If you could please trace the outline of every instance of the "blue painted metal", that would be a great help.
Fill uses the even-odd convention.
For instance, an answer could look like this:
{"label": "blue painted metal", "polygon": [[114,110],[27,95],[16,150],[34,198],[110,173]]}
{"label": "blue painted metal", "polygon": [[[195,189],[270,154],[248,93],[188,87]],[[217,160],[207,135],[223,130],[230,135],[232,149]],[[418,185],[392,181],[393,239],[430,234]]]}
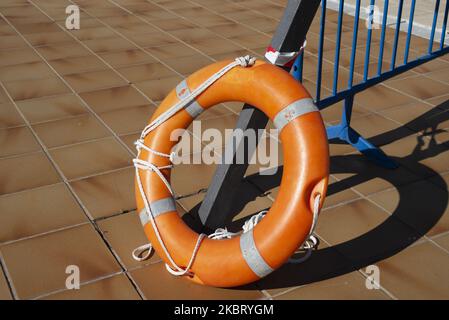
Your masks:
{"label": "blue painted metal", "polygon": [[380,46],[378,62],[378,70],[377,75],[380,76],[382,72],[383,59],[384,53],[384,48],[386,32],[388,14],[389,4],[389,0],[385,0],[384,3],[384,7],[382,25],[381,37],[380,42]]}
{"label": "blue painted metal", "polygon": [[442,27],[442,31],[440,43],[440,49],[441,51],[444,47],[445,40],[447,27],[448,18],[449,6],[449,0],[446,3],[444,18]]}
{"label": "blue painted metal", "polygon": [[350,89],[353,85],[354,70],[355,64],[356,54],[357,42],[358,28],[359,24],[360,10],[361,0],[357,0],[356,4],[354,22],[354,26],[352,44],[351,56],[350,65],[349,78],[348,82],[348,86]]}
{"label": "blue painted metal", "polygon": [[365,55],[364,76],[363,78],[365,82],[366,81],[368,77],[369,68],[370,60],[370,54],[371,46],[372,32],[374,16],[374,10],[375,0],[371,0],[370,4],[369,13],[369,18],[368,16],[369,22],[367,38]]}
{"label": "blue painted metal", "polygon": [[393,51],[391,60],[391,64],[390,66],[391,70],[394,70],[396,63],[397,52],[399,40],[400,31],[402,15],[403,5],[404,0],[400,0],[398,8],[397,19],[396,24],[395,37],[393,47]]}
{"label": "blue painted metal", "polygon": [[324,0],[322,2],[321,9],[320,30],[319,47],[318,54],[317,73],[316,100],[320,100],[321,96],[321,92],[322,70],[323,59],[324,41],[325,24],[326,18],[326,10],[327,2],[328,1]]}
{"label": "blue painted metal", "polygon": [[433,45],[435,37],[436,25],[437,25],[438,15],[440,4],[440,0],[436,0],[434,14],[434,16],[431,31],[431,32],[429,40],[429,44],[428,53],[431,53],[433,50]]}
{"label": "blue painted metal", "polygon": [[407,64],[409,55],[410,45],[413,27],[414,15],[415,10],[416,0],[412,0],[409,18],[409,23],[407,37],[406,42],[406,46],[404,54],[404,64]]}
{"label": "blue painted metal", "polygon": [[[330,140],[336,139],[348,143],[379,165],[388,168],[395,168],[399,166],[379,149],[364,138],[350,126],[355,94],[364,90],[441,56],[449,53],[449,46],[444,47],[444,41],[449,15],[449,0],[446,0],[446,4],[439,50],[433,51],[433,47],[440,4],[441,0],[436,0],[434,17],[430,34],[428,53],[409,62],[409,52],[412,38],[413,24],[416,0],[411,0],[411,4],[403,64],[396,66],[396,59],[398,48],[401,22],[404,0],[399,1],[396,23],[396,28],[391,59],[391,67],[386,71],[381,71],[384,57],[384,48],[386,40],[387,17],[389,6],[389,0],[384,0],[384,5],[377,71],[377,75],[373,77],[368,76],[372,35],[372,30],[368,30],[364,65],[363,70],[363,80],[358,83],[354,84],[354,74],[360,13],[360,0],[356,1],[349,73],[348,87],[340,90],[337,87],[340,56],[344,1],[340,2],[338,17],[332,95],[321,100],[321,87],[323,55],[323,48],[325,29],[326,0],[322,0],[321,21],[318,57],[318,67],[316,95],[315,101],[320,111],[340,101],[344,101],[340,124],[327,127],[327,135]],[[302,79],[302,69],[293,72],[296,79]],[[371,5],[375,4],[375,0],[371,0]],[[304,59],[303,55],[296,60]]]}
{"label": "blue painted metal", "polygon": [[344,9],[344,0],[340,0],[339,10],[338,23],[337,29],[336,44],[335,59],[334,64],[334,68],[333,89],[333,94],[336,94],[338,89],[338,83],[339,63],[340,59],[341,43],[341,38],[342,28]]}

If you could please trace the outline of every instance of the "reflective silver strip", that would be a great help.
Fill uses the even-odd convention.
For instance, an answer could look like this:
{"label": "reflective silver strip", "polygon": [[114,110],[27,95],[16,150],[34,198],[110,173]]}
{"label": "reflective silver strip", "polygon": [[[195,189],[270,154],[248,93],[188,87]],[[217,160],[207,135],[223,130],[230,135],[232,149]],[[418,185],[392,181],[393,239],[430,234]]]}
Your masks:
{"label": "reflective silver strip", "polygon": [[274,122],[275,127],[281,131],[283,127],[284,127],[290,122],[298,117],[303,115],[307,113],[318,111],[318,109],[311,98],[305,98],[304,99],[298,100],[292,103],[279,112],[275,117],[273,122]]}
{"label": "reflective silver strip", "polygon": [[274,270],[268,265],[260,254],[255,244],[253,234],[253,229],[247,232],[242,234],[240,238],[240,246],[242,254],[246,262],[252,271],[258,276],[262,278],[271,273]]}
{"label": "reflective silver strip", "polygon": [[[175,200],[171,197],[167,198],[166,198],[158,200],[154,202],[150,203],[150,209],[154,218],[155,218],[161,215],[169,212],[176,211],[176,207]],[[147,213],[145,208],[139,212],[139,216],[142,224],[144,227],[149,221],[149,217]]]}
{"label": "reflective silver strip", "polygon": [[[185,109],[191,116],[193,118],[195,118],[204,111],[204,110],[195,99],[193,101],[189,103]],[[182,82],[177,85],[176,90],[177,97],[181,100],[188,96],[191,92],[187,84],[186,80],[183,80]]]}

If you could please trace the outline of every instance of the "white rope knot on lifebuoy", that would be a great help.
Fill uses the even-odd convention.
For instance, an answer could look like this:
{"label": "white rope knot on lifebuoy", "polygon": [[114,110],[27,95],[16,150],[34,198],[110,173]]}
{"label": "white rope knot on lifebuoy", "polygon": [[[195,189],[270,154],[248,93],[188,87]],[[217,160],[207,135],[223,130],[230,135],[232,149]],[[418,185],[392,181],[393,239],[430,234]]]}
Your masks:
{"label": "white rope knot on lifebuoy", "polygon": [[239,63],[240,66],[245,67],[251,66],[254,65],[257,59],[258,58],[251,56],[247,55],[245,56],[239,57],[234,60]]}

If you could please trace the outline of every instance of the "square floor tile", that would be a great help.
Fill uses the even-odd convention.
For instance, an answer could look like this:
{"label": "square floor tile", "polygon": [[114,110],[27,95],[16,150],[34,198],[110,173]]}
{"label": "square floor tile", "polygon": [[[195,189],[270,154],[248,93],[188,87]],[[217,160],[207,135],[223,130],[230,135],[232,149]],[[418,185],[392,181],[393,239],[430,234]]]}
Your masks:
{"label": "square floor tile", "polygon": [[14,65],[18,64],[34,62],[39,61],[41,60],[39,56],[30,48],[22,48],[20,49],[0,51],[0,66]]}
{"label": "square floor tile", "polygon": [[0,129],[0,144],[2,147],[0,150],[0,158],[3,157],[18,155],[32,152],[41,150],[41,148],[28,127],[13,127],[15,128],[4,129]]}
{"label": "square floor tile", "polygon": [[161,261],[160,257],[153,250],[153,252],[149,259],[141,262],[134,260],[132,253],[135,248],[149,242],[144,232],[143,226],[142,226],[138,215],[136,211],[97,221],[97,223],[107,241],[125,266],[130,269],[147,264]]}
{"label": "square floor tile", "polygon": [[81,208],[64,184],[54,184],[56,185],[46,186],[0,197],[0,242],[5,242],[31,236],[60,228],[82,223],[88,221]]}
{"label": "square floor tile", "polygon": [[[96,231],[90,224],[76,227],[6,245],[0,247],[6,265],[19,298],[28,299],[47,293],[65,288],[67,276],[66,267],[73,265],[78,266],[81,282],[87,281],[113,274],[120,271],[120,267]],[[30,273],[30,265],[34,266]]]}
{"label": "square floor tile", "polygon": [[376,264],[380,270],[380,284],[399,299],[449,299],[449,282],[444,280],[449,277],[449,254],[429,242],[424,242],[406,249],[394,256]]}
{"label": "square floor tile", "polygon": [[172,59],[174,58],[191,56],[200,54],[198,51],[184,44],[180,43],[176,43],[167,45],[145,49],[149,52],[156,57],[162,60]]}
{"label": "square floor tile", "polygon": [[136,83],[136,86],[145,93],[148,97],[154,101],[159,101],[163,100],[170,91],[174,89],[177,84],[182,81],[182,77],[178,76],[174,77],[170,77],[157,80],[150,80]]}
{"label": "square floor tile", "polygon": [[19,126],[24,124],[24,122],[22,118],[18,112],[17,112],[16,108],[13,103],[0,103],[0,129],[11,127]]}
{"label": "square floor tile", "polygon": [[131,165],[131,158],[127,151],[113,138],[105,138],[107,139],[98,140],[50,150],[51,155],[68,180],[72,179],[82,177],[120,168],[126,167]]}
{"label": "square floor tile", "polygon": [[204,56],[200,55],[194,55],[196,56],[181,57],[170,59],[164,60],[168,65],[179,73],[187,76],[206,66],[212,64],[213,60]]}
{"label": "square floor tile", "polygon": [[418,77],[413,77],[402,80],[393,81],[388,84],[391,87],[399,90],[403,92],[419,99],[426,99],[443,95],[449,93],[449,85],[437,81],[426,77],[420,76],[416,76]]}
{"label": "square floor tile", "polygon": [[[356,95],[355,99],[355,103],[369,110],[374,111],[378,111],[382,110],[396,106],[408,104],[416,102],[416,100],[408,96],[398,92],[394,90],[383,85],[377,85],[366,90]],[[407,80],[401,80],[401,82],[407,82]]]}
{"label": "square floor tile", "polygon": [[427,181],[419,181],[414,183],[405,185],[378,193],[371,195],[369,198],[387,210],[395,216],[416,230],[421,235],[425,234],[432,236],[449,231],[449,209],[447,195],[444,191]]}
{"label": "square floor tile", "polygon": [[[144,127],[148,124],[150,119],[156,108],[151,105],[143,105],[145,106],[132,107],[106,112],[99,115],[111,129],[116,133],[121,135],[129,133],[132,133],[143,130]],[[123,119],[127,119],[124,123]]]}
{"label": "square floor tile", "polygon": [[368,290],[365,284],[366,279],[359,272],[353,272],[341,276],[303,286],[276,297],[275,300],[313,300],[317,299],[344,300],[388,300],[391,298],[380,290]]}
{"label": "square floor tile", "polygon": [[94,219],[130,211],[135,210],[136,206],[134,194],[134,168],[125,169],[99,175],[80,180],[74,181],[70,183],[79,198]]}
{"label": "square floor tile", "polygon": [[28,80],[45,78],[50,77],[55,73],[51,70],[46,63],[39,61],[35,62],[30,62],[21,64],[5,66],[0,68],[0,81],[7,81]]}
{"label": "square floor tile", "polygon": [[162,64],[157,62],[153,63],[145,64],[123,67],[116,70],[122,74],[125,78],[134,83],[147,80],[157,80],[168,77],[177,75],[177,74]]}
{"label": "square floor tile", "polygon": [[122,86],[127,84],[125,80],[118,75],[112,70],[102,70],[98,71],[93,71],[67,75],[63,77],[73,89],[77,92],[84,92],[99,89],[113,87],[117,87]]}
{"label": "square floor tile", "polygon": [[52,96],[70,92],[70,89],[60,79],[55,76],[47,78],[34,80],[21,80],[8,82],[4,83],[6,89],[15,101],[22,100],[43,97],[48,96]]}
{"label": "square floor tile", "polygon": [[104,53],[100,54],[103,59],[116,68],[135,64],[155,62],[156,60],[149,54],[139,49],[135,49],[133,50],[129,50],[117,52],[108,53]]}
{"label": "square floor tile", "polygon": [[60,59],[67,58],[85,56],[91,54],[90,51],[80,44],[75,41],[69,41],[69,42],[40,47],[36,48],[38,51],[45,59],[50,60]]}
{"label": "square floor tile", "polygon": [[125,274],[120,274],[93,282],[81,285],[79,290],[67,290],[46,296],[42,299],[49,300],[142,300],[130,281]]}
{"label": "square floor tile", "polygon": [[38,152],[22,156],[4,159],[0,159],[0,194],[4,194],[56,183],[60,181],[60,178],[51,163],[43,152]]}
{"label": "square floor tile", "polygon": [[231,299],[235,300],[244,299],[259,299],[264,298],[263,294],[259,291],[255,289],[224,289],[198,285],[193,283],[188,280],[174,277],[167,272],[163,263],[156,263],[143,268],[138,269],[131,272],[131,276],[136,282],[143,293],[146,299],[185,299],[189,300],[202,299],[222,299],[220,300]]}
{"label": "square floor tile", "polygon": [[148,104],[148,100],[140,93],[136,89],[131,86],[125,86],[121,87],[118,87],[82,93],[81,96],[95,112],[99,113],[111,111],[123,108],[138,106]]}
{"label": "square floor tile", "polygon": [[83,43],[93,51],[98,54],[98,53],[113,52],[127,50],[136,49],[136,46],[129,41],[124,39],[120,37],[113,37],[109,38],[97,39],[83,41]]}
{"label": "square floor tile", "polygon": [[88,111],[79,98],[72,94],[62,95],[37,99],[27,100],[18,102],[17,106],[31,124],[46,121],[57,120],[86,114]]}
{"label": "square floor tile", "polygon": [[107,137],[111,135],[111,134],[102,123],[91,114],[87,114],[60,120],[52,121],[34,125],[33,128],[38,136],[43,142],[47,148],[55,147],[91,140]]}
{"label": "square floor tile", "polygon": [[65,75],[82,73],[91,71],[96,70],[103,70],[109,67],[104,63],[97,57],[93,55],[88,56],[77,57],[65,58],[57,59],[49,61],[49,64],[61,75]]}
{"label": "square floor tile", "polygon": [[10,290],[5,276],[3,272],[0,267],[0,300],[12,300],[12,296]]}

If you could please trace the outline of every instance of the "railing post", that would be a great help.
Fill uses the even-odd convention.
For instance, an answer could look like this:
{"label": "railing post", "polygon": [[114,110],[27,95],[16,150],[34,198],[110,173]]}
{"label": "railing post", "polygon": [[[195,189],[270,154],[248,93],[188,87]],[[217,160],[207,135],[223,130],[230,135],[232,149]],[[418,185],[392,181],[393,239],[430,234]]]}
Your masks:
{"label": "railing post", "polygon": [[[235,198],[249,163],[241,164],[236,164],[236,151],[241,150],[241,146],[237,145],[233,150],[233,163],[224,163],[219,165],[217,169],[203,201],[198,212],[199,217],[205,228],[211,230],[222,226],[227,222],[229,217],[232,203]],[[270,49],[282,53],[299,52],[315,15],[319,7],[321,0],[289,0],[282,19],[274,36],[271,44]],[[255,130],[265,128],[268,121],[267,117],[263,113],[249,105],[245,105],[239,117],[237,125],[237,129],[246,130],[254,129]],[[257,146],[249,146],[246,159],[250,158],[250,152],[253,152]],[[289,70],[291,66],[284,66],[285,69]],[[243,138],[239,143],[245,143]]]}

